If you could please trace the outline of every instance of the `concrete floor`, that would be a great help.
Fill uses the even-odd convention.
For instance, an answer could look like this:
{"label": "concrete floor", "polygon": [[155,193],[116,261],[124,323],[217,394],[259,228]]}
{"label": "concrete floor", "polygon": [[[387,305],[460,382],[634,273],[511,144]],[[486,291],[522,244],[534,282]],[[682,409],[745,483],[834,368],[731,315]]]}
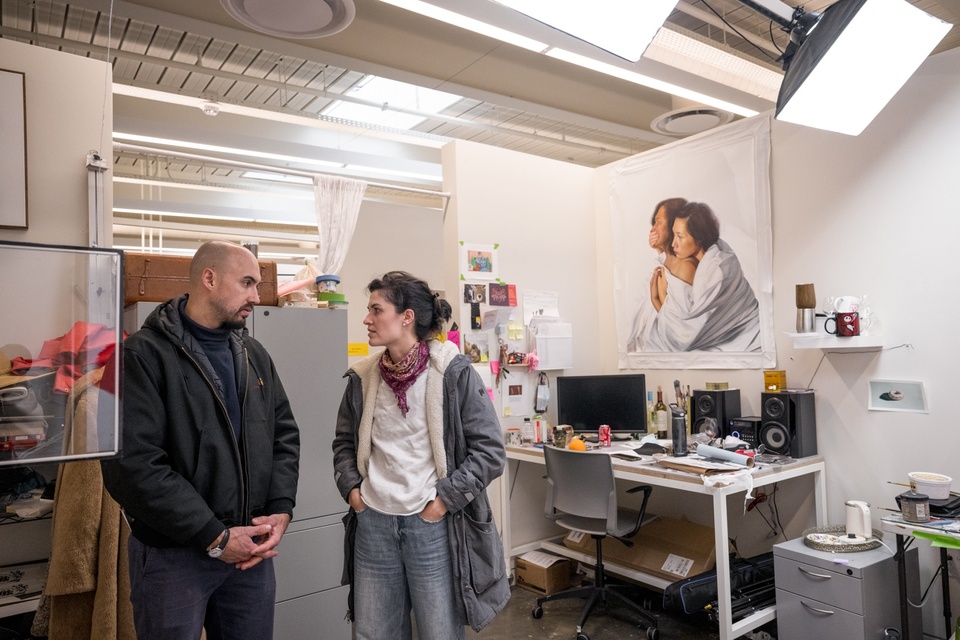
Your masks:
{"label": "concrete floor", "polygon": [[[536,603],[536,594],[521,587],[513,587],[511,601],[492,623],[479,634],[467,629],[466,640],[473,640],[576,639],[576,624],[581,613],[584,601],[580,599],[571,599],[548,602],[543,605],[544,613],[541,619],[533,619],[532,611]],[[647,601],[647,609],[659,618],[660,640],[718,640],[719,634],[715,624],[703,619],[667,614],[659,607],[660,594],[652,591],[638,590],[638,598]],[[593,640],[643,640],[647,638],[646,627],[641,624],[639,618],[630,612],[613,605],[606,609],[598,605],[582,629]],[[775,640],[775,622],[745,636],[754,640]]]}

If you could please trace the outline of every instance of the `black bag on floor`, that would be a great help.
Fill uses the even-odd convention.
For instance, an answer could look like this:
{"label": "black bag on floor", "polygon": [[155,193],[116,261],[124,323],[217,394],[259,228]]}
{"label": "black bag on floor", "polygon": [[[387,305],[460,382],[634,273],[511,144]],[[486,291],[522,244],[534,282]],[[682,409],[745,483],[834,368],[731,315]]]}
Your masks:
{"label": "black bag on floor", "polygon": [[[718,599],[718,590],[715,569],[669,584],[663,593],[663,607],[665,611],[689,614],[703,613],[707,606]],[[732,592],[748,587],[752,584],[766,580],[772,580],[774,575],[773,551],[746,559],[731,559],[730,567],[731,587]]]}

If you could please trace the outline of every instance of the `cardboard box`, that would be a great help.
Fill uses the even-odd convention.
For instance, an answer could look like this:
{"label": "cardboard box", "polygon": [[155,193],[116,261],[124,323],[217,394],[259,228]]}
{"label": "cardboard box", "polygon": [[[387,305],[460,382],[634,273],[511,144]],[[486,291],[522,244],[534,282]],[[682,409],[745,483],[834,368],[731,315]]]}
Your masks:
{"label": "cardboard box", "polygon": [[[630,548],[615,538],[607,537],[603,542],[604,562],[623,566],[671,581],[683,579],[714,568],[716,560],[714,528],[683,520],[664,517],[659,517],[644,525],[631,540],[633,544]],[[589,535],[571,531],[564,539],[564,546],[595,557],[595,542]]]}
{"label": "cardboard box", "polygon": [[567,558],[544,553],[539,555],[551,557],[551,563],[547,568],[520,557],[516,558],[515,565],[516,584],[541,595],[550,595],[568,588],[570,581],[572,562]]}
{"label": "cardboard box", "polygon": [[[188,256],[168,256],[153,254],[125,252],[124,261],[124,304],[131,304],[137,302],[163,302],[186,293],[189,287],[189,271],[192,258]],[[260,305],[278,306],[277,290],[278,283],[276,262],[259,260],[262,283],[259,288]]]}

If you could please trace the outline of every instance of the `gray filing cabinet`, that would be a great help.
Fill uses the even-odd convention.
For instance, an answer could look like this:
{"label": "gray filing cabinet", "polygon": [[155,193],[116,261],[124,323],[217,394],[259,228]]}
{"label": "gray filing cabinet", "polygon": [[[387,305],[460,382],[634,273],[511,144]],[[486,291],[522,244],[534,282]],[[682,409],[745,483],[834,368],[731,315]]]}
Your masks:
{"label": "gray filing cabinet", "polygon": [[[885,628],[900,628],[897,564],[891,552],[883,546],[869,551],[850,553],[832,553],[820,551],[807,546],[802,537],[774,546],[778,640],[883,640]],[[917,550],[912,548],[907,554],[908,593],[912,602],[919,602],[919,578]],[[913,610],[911,617],[911,637],[921,637],[921,620],[918,610]]]}
{"label": "gray filing cabinet", "polygon": [[[275,563],[277,578],[275,637],[284,640],[313,640],[319,636],[327,640],[348,640],[351,636],[351,626],[345,619],[348,588],[341,586],[343,546],[343,526],[341,520],[347,508],[333,481],[332,443],[337,412],[346,382],[343,376],[347,369],[347,310],[257,306],[248,320],[250,334],[264,345],[273,359],[301,431],[301,461],[297,501],[292,522],[280,545]],[[123,328],[130,334],[140,327],[157,303],[137,303],[126,308]]]}

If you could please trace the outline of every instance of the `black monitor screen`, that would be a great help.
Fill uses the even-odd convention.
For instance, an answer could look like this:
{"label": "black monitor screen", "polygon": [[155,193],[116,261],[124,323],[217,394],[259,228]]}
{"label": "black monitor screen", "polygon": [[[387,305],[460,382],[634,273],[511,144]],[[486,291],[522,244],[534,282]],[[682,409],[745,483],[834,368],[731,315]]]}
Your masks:
{"label": "black monitor screen", "polygon": [[602,424],[610,425],[612,432],[646,432],[646,394],[644,373],[622,375],[572,376],[558,376],[556,386],[559,424],[572,426],[575,432],[596,432]]}

